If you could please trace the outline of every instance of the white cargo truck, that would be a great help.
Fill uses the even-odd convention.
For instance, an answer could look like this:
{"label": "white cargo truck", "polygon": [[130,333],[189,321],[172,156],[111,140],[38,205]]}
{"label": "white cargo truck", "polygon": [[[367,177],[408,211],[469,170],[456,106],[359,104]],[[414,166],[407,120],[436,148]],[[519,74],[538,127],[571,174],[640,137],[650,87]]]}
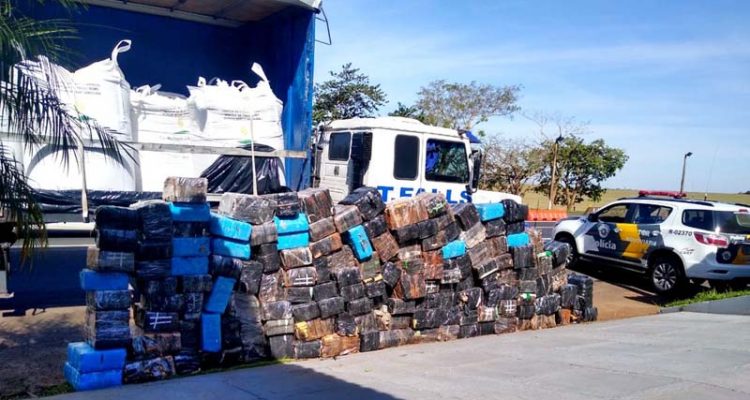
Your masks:
{"label": "white cargo truck", "polygon": [[414,119],[395,117],[341,119],[319,126],[315,135],[313,182],[314,187],[328,188],[334,201],[339,201],[355,188],[362,186],[377,187],[385,201],[414,196],[424,191],[444,193],[450,203],[468,202],[487,203],[510,199],[521,202],[521,198],[516,195],[477,189],[480,173],[482,154],[481,146],[471,144],[470,133],[426,125]]}

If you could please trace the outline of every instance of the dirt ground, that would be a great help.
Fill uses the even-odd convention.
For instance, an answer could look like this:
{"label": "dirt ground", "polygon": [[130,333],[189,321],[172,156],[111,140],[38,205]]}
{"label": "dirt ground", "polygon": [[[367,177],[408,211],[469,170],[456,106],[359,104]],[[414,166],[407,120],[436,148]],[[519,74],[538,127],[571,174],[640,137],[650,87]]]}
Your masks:
{"label": "dirt ground", "polygon": [[[19,397],[31,397],[43,394],[42,388],[63,384],[62,368],[66,358],[66,348],[68,342],[81,340],[85,307],[62,307],[43,310],[28,310],[24,316],[0,316],[0,399]],[[660,299],[637,286],[642,284],[634,277],[611,277],[595,269],[580,269],[595,277],[603,277],[619,283],[614,285],[597,278],[594,287],[594,301],[599,310],[599,320],[603,321],[658,313],[658,305]]]}

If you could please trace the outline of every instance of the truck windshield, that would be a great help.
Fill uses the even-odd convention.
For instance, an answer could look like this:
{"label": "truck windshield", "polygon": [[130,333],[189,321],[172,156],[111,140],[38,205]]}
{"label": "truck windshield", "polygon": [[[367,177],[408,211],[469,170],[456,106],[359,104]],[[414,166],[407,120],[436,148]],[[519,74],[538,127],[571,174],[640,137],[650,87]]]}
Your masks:
{"label": "truck windshield", "polygon": [[448,141],[433,139],[427,139],[425,163],[425,179],[432,181],[436,181],[460,183],[468,183],[469,177],[469,171],[465,145],[461,142]]}
{"label": "truck windshield", "polygon": [[682,221],[684,225],[695,228],[708,231],[732,234],[750,234],[750,227],[740,223],[737,214],[731,211],[695,210],[684,210],[682,217]]}

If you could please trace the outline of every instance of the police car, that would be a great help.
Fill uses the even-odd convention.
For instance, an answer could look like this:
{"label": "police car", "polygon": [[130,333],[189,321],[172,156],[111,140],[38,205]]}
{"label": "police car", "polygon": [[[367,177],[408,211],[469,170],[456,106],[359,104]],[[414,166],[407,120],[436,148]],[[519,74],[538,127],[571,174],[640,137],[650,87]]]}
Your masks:
{"label": "police car", "polygon": [[690,279],[697,283],[708,281],[714,286],[745,286],[750,279],[750,206],[684,199],[684,193],[640,191],[639,197],[620,199],[584,217],[561,220],[555,227],[553,236],[556,240],[568,243],[572,248],[571,263],[580,258],[645,272],[657,294],[666,294],[678,290]]}

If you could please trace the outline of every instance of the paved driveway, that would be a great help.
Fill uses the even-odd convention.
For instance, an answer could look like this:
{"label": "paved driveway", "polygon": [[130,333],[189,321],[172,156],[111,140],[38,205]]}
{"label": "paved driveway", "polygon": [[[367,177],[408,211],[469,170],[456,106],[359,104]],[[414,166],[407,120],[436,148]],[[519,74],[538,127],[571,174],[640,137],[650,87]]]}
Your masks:
{"label": "paved driveway", "polygon": [[343,398],[357,400],[381,398],[426,399],[448,398],[469,399],[749,399],[750,392],[750,317],[688,313],[675,313],[545,330],[404,347],[342,357],[336,360],[319,360],[233,371],[93,392],[65,395],[64,399],[111,399],[118,398],[138,400],[201,399],[332,399]]}

